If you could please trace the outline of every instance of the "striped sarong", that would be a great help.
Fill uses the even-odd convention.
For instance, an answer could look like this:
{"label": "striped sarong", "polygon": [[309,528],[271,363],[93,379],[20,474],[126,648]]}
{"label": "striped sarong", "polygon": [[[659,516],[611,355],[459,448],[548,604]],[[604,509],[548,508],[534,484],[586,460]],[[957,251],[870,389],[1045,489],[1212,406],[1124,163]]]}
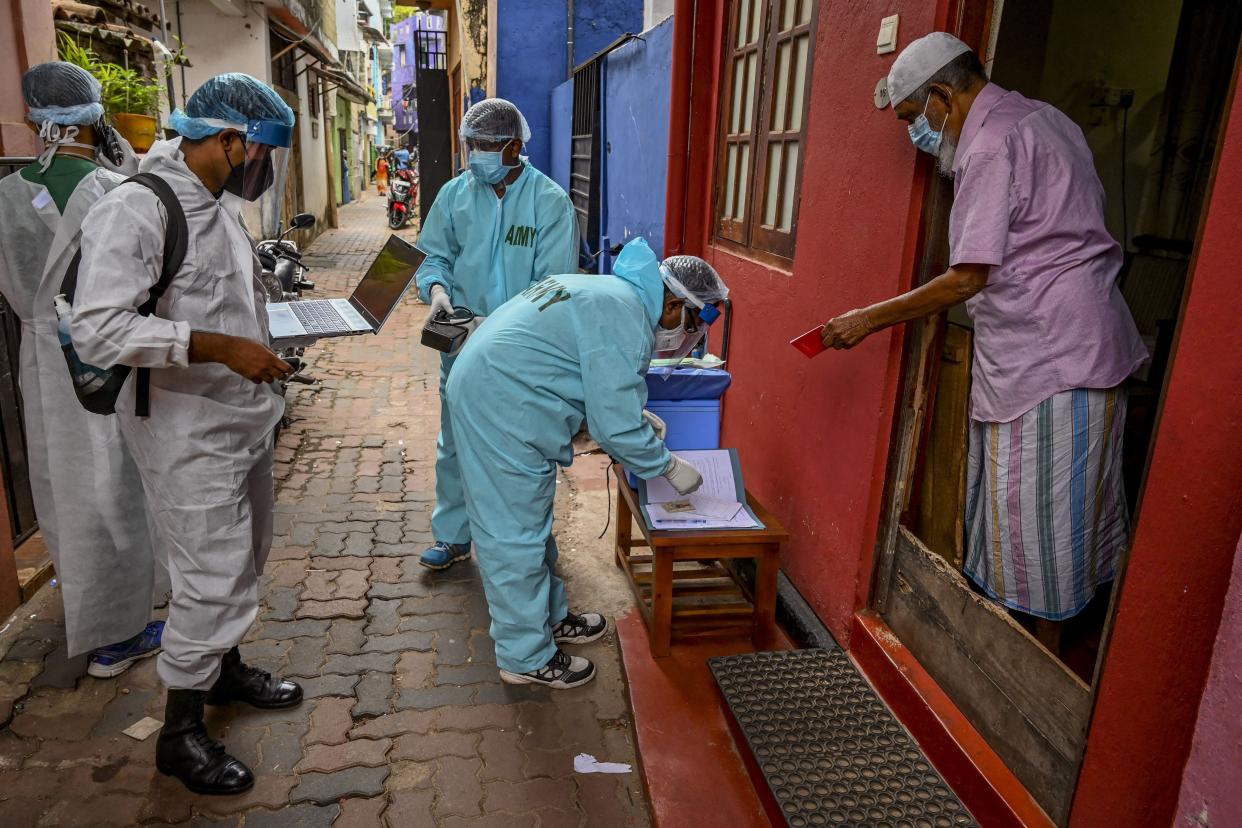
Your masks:
{"label": "striped sarong", "polygon": [[1127,398],[1123,390],[1075,389],[1054,395],[1015,420],[1005,423],[970,421],[966,526],[967,547],[964,571],[993,598],[1011,608],[1051,620],[1061,620],[1077,614],[1089,603],[1099,585],[1109,582],[1128,541],[1129,519],[1122,478],[1122,440]]}

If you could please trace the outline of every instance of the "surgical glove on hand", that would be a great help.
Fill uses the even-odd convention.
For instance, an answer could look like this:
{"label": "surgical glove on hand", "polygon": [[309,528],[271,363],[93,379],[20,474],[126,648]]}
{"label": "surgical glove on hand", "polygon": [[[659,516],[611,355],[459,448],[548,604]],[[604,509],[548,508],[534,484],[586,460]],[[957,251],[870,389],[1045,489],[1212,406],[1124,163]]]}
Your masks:
{"label": "surgical glove on hand", "polygon": [[663,475],[680,495],[688,495],[698,490],[703,482],[701,475],[691,464],[674,455],[672,461]]}
{"label": "surgical glove on hand", "polygon": [[442,285],[436,284],[430,288],[430,298],[431,318],[434,319],[441,313],[450,316],[453,314],[453,305],[445,288]]}
{"label": "surgical glove on hand", "polygon": [[654,430],[657,437],[661,440],[665,440],[667,433],[667,425],[661,418],[650,411],[643,409],[642,415],[650,424]]}

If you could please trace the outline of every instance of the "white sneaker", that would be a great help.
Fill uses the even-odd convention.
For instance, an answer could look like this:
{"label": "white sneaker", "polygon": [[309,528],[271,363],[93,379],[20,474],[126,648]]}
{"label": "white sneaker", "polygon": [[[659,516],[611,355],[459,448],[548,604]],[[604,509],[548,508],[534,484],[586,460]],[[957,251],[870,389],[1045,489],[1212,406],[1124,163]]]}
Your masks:
{"label": "white sneaker", "polygon": [[525,673],[515,673],[504,669],[500,669],[500,677],[503,682],[510,684],[539,684],[555,689],[569,689],[589,683],[595,677],[596,671],[594,665],[590,660],[576,656],[572,657],[558,649],[546,666],[537,670]]}
{"label": "white sneaker", "polygon": [[584,644],[597,640],[606,634],[609,628],[609,624],[606,618],[598,613],[590,613],[576,614],[570,611],[563,620],[554,626],[552,631],[555,643],[560,644]]}

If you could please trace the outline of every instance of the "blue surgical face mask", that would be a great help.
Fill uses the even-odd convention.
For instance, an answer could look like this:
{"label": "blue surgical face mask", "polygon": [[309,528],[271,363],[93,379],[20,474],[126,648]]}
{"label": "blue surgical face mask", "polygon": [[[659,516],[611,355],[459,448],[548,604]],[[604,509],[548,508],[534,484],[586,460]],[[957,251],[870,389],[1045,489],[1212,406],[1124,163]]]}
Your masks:
{"label": "blue surgical face mask", "polygon": [[489,185],[494,185],[502,182],[517,165],[511,166],[503,164],[503,153],[499,151],[491,151],[471,150],[469,156],[469,167],[472,173],[481,181]]}
{"label": "blue surgical face mask", "polygon": [[938,155],[944,135],[944,127],[947,122],[947,112],[939,130],[933,130],[926,116],[927,107],[931,99],[930,93],[923,111],[907,128],[912,142],[916,148],[934,156]]}

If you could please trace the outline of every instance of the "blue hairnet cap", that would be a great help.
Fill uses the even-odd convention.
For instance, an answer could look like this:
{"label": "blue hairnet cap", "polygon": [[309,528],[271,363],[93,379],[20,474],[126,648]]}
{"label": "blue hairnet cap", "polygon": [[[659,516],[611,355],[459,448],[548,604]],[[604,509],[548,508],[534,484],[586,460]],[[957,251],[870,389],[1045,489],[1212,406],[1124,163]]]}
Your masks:
{"label": "blue hairnet cap", "polygon": [[251,121],[266,121],[292,128],[296,119],[293,111],[270,86],[247,74],[241,73],[225,73],[209,79],[195,91],[186,104],[184,110],[178,109],[171,114],[169,125],[184,138],[199,139],[232,128],[246,134]]}
{"label": "blue hairnet cap", "polygon": [[61,61],[51,61],[38,64],[23,74],[21,84],[24,101],[29,111],[28,119],[37,124],[49,122],[61,125],[82,125],[93,124],[103,116],[100,82],[79,66]]}

